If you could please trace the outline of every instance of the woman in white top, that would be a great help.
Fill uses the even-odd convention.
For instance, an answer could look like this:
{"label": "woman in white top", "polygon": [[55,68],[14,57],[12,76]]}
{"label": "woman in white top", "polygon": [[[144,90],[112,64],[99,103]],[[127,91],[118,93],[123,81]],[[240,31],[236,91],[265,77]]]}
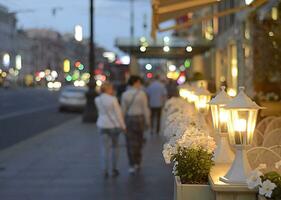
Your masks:
{"label": "woman in white top", "polygon": [[117,169],[118,151],[118,138],[121,131],[126,129],[121,109],[116,97],[113,94],[113,85],[107,82],[101,86],[101,90],[102,94],[94,100],[98,110],[98,114],[97,125],[101,140],[100,145],[101,148],[102,166],[104,173],[105,178],[109,177],[108,170],[109,167],[110,149],[111,151],[112,176],[116,177],[120,174]]}
{"label": "woman in white top", "polygon": [[142,157],[142,149],[144,140],[143,137],[145,126],[149,126],[150,119],[150,115],[148,105],[147,97],[145,93],[142,89],[141,77],[137,76],[131,76],[128,82],[130,86],[128,90],[122,94],[122,109],[125,116],[126,125],[127,129],[126,136],[127,150],[129,162],[129,173],[133,173],[140,168]]}

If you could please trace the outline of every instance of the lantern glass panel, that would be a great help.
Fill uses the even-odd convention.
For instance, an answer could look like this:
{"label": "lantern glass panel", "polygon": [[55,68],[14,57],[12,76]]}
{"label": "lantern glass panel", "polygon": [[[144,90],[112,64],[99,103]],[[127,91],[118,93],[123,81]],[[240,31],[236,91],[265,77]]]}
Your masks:
{"label": "lantern glass panel", "polygon": [[209,106],[208,102],[210,101],[211,97],[212,96],[206,95],[198,95],[198,98],[196,102],[195,101],[195,105],[196,107],[198,112],[201,113],[207,113],[209,108]]}
{"label": "lantern glass panel", "polygon": [[189,91],[185,89],[180,89],[179,93],[182,98],[187,99],[189,94],[188,95]]}
{"label": "lantern glass panel", "polygon": [[193,103],[196,102],[198,98],[197,95],[194,94],[194,91],[191,91],[189,94],[189,98],[188,99],[189,103]]}
{"label": "lantern glass panel", "polygon": [[253,109],[247,110],[249,109],[230,109],[228,112],[229,119],[227,125],[228,123],[228,128],[230,136],[230,140],[231,144],[236,145],[248,145],[252,144],[253,134],[255,127],[257,115],[257,110]]}
{"label": "lantern glass panel", "polygon": [[212,105],[210,106],[211,108],[212,117],[214,129],[217,131],[219,131],[219,105]]}
{"label": "lantern glass panel", "polygon": [[222,104],[221,106],[220,104],[219,109],[219,128],[221,133],[227,133],[228,129],[227,126],[228,118],[228,114],[227,110],[224,109]]}
{"label": "lantern glass panel", "polygon": [[224,105],[211,105],[211,109],[213,122],[213,127],[214,125],[215,130],[221,133],[227,133],[227,128],[228,114],[227,110],[223,109]]}

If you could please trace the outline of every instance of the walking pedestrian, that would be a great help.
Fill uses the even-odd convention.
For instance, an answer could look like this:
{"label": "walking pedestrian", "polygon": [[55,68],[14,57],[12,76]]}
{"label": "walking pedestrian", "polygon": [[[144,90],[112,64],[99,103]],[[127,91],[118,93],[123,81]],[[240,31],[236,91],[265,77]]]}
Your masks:
{"label": "walking pedestrian", "polygon": [[174,97],[178,97],[179,95],[177,82],[175,80],[169,79],[168,78],[168,83],[166,84],[167,96],[168,99]]}
{"label": "walking pedestrian", "polygon": [[147,87],[146,91],[148,95],[149,99],[149,104],[151,112],[151,134],[155,133],[154,132],[154,126],[156,125],[156,132],[158,135],[160,130],[161,114],[162,108],[164,105],[165,101],[167,97],[167,91],[165,85],[159,81],[159,75],[156,75],[154,79],[151,84]]}
{"label": "walking pedestrian", "polygon": [[145,93],[142,89],[142,79],[138,76],[131,76],[128,81],[129,86],[127,91],[123,93],[122,98],[122,109],[125,116],[125,121],[127,129],[126,135],[127,151],[129,162],[129,173],[134,173],[140,169],[142,158],[142,150],[144,142],[143,134],[145,130],[145,126],[149,127],[149,111],[147,97]]}
{"label": "walking pedestrian", "polygon": [[102,164],[102,168],[104,173],[104,177],[107,178],[109,175],[109,164],[111,164],[112,170],[112,176],[115,177],[119,175],[119,172],[117,168],[119,146],[118,142],[119,134],[126,129],[126,128],[121,108],[116,97],[113,94],[114,92],[112,83],[106,82],[101,86],[101,95],[95,99],[95,103],[97,107],[98,111],[98,117],[97,122],[98,132],[100,136],[100,144]]}

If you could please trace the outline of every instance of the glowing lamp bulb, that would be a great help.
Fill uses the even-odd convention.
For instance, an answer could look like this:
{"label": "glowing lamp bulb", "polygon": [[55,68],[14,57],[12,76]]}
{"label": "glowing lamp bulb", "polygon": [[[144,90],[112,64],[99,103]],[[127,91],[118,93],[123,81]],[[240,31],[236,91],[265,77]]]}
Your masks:
{"label": "glowing lamp bulb", "polygon": [[245,132],[246,130],[246,120],[244,119],[238,119],[234,121],[234,130],[238,132]]}

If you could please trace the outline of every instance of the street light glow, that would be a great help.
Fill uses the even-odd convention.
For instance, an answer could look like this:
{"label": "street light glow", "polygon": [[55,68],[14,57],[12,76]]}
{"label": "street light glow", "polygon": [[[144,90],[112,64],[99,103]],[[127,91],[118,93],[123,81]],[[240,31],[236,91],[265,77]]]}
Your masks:
{"label": "street light glow", "polygon": [[245,4],[248,5],[249,5],[255,0],[245,0]]}
{"label": "street light glow", "polygon": [[163,38],[164,42],[165,44],[166,42],[166,44],[170,42],[170,38],[167,36],[166,36]]}
{"label": "street light glow", "polygon": [[164,52],[169,52],[170,51],[170,47],[168,46],[164,46],[163,49]]}
{"label": "street light glow", "polygon": [[126,56],[121,57],[120,59],[122,64],[129,65],[130,63],[130,57],[126,55]]}
{"label": "street light glow", "polygon": [[51,74],[51,75],[54,79],[58,77],[58,73],[56,71],[52,71]]}
{"label": "street light glow", "polygon": [[140,49],[141,52],[145,52],[146,51],[146,47],[145,46],[141,46]]}
{"label": "street light glow", "polygon": [[172,72],[176,71],[176,66],[174,65],[169,65],[168,69],[170,69],[168,70]]}
{"label": "street light glow", "polygon": [[76,25],[75,27],[75,31],[74,36],[76,41],[81,42],[83,39],[83,29],[81,25]]}
{"label": "street light glow", "polygon": [[145,70],[151,70],[152,69],[152,65],[150,64],[146,64],[145,68],[147,69]]}
{"label": "street light glow", "polygon": [[21,55],[16,55],[15,61],[16,67],[16,69],[20,70],[22,67],[22,59]]}
{"label": "street light glow", "polygon": [[101,80],[97,80],[96,83],[96,85],[100,87],[101,85],[102,87],[102,81]]}
{"label": "street light glow", "polygon": [[3,56],[3,66],[5,67],[9,67],[10,65],[10,55],[7,53],[6,52]]}
{"label": "street light glow", "polygon": [[4,79],[7,75],[7,73],[6,72],[2,72],[2,74],[1,74]]}
{"label": "street light glow", "polygon": [[145,41],[146,43],[146,39],[143,35],[140,39],[140,42],[144,43]]}
{"label": "street light glow", "polygon": [[230,87],[227,91],[227,94],[232,97],[235,97],[237,93],[235,89],[231,88]]}
{"label": "street light glow", "polygon": [[71,67],[70,66],[70,60],[66,59],[64,61],[64,72],[67,73],[69,72]]}
{"label": "street light glow", "polygon": [[40,78],[44,78],[45,76],[45,72],[41,71],[40,73],[39,71],[39,76]]}
{"label": "street light glow", "polygon": [[179,68],[181,72],[182,70],[182,72],[186,70],[185,66],[183,65],[182,64]]}
{"label": "street light glow", "polygon": [[186,81],[186,77],[184,76],[180,76],[177,81],[178,84],[182,84]]}
{"label": "street light glow", "polygon": [[186,49],[187,52],[192,52],[193,48],[191,46],[187,46]]}
{"label": "street light glow", "polygon": [[111,52],[104,52],[103,55],[103,57],[107,58],[109,62],[114,62],[116,58],[116,57],[115,53]]}

